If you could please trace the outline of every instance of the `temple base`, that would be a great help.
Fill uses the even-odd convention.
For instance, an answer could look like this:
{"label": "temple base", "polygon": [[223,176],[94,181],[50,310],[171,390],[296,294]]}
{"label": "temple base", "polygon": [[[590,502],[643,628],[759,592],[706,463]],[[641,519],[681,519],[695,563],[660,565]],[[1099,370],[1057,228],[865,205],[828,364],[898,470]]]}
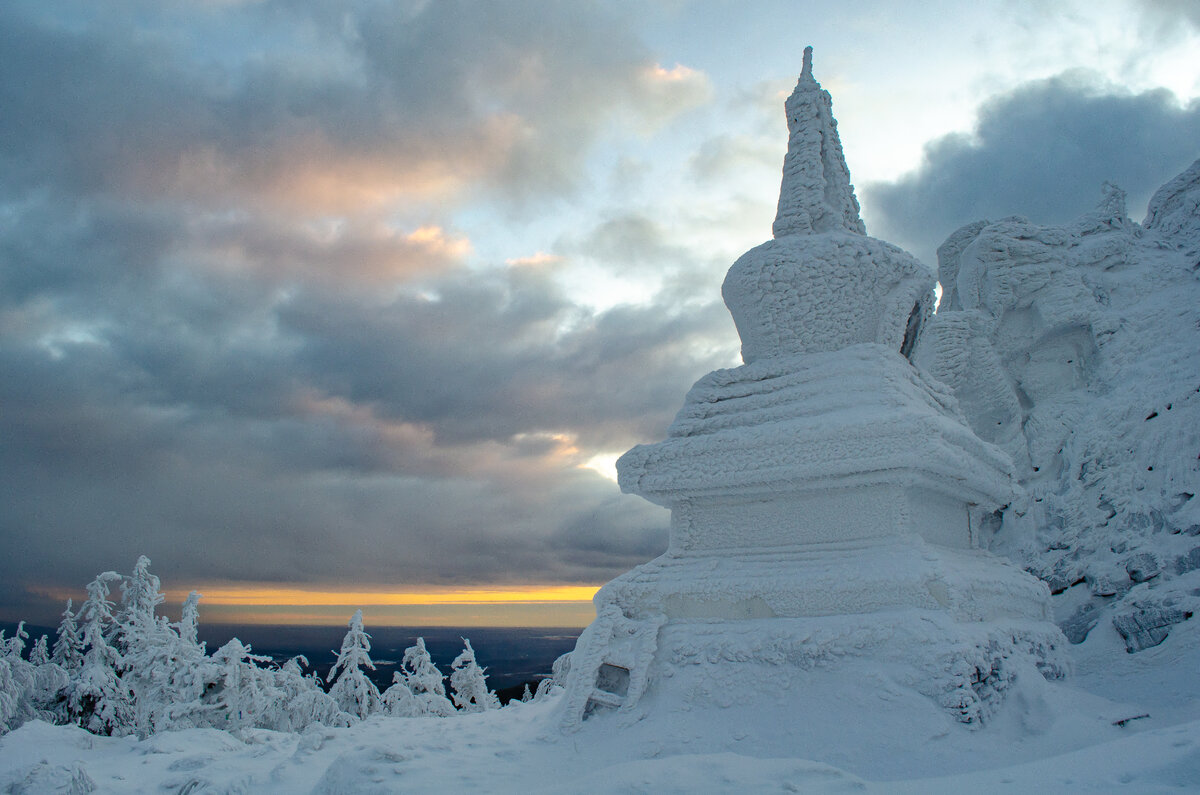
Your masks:
{"label": "temple base", "polygon": [[[722,557],[669,553],[610,582],[596,596],[597,620],[585,630],[572,654],[561,723],[568,730],[602,714],[621,723],[640,720],[649,708],[646,692],[653,689],[659,702],[685,678],[693,706],[719,708],[727,693],[749,686],[773,688],[802,715],[806,690],[822,691],[849,663],[888,672],[892,679],[930,699],[962,723],[980,725],[998,707],[1019,670],[1055,679],[1066,671],[1065,641],[1049,615],[1045,585],[984,551],[944,549],[910,535],[881,544],[813,544],[782,549],[732,552]],[[836,661],[838,672],[825,670]]]}

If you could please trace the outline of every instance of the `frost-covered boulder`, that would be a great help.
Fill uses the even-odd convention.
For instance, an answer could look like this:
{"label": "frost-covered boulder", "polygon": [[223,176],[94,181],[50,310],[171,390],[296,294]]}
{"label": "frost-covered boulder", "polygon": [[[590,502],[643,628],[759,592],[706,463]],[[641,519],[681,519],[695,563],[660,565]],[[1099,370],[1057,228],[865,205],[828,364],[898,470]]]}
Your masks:
{"label": "frost-covered boulder", "polygon": [[916,363],[952,388],[975,433],[1007,451],[1028,497],[1005,511],[1002,531],[987,542],[1042,578],[1056,595],[1057,619],[1072,642],[1082,642],[1095,630],[1120,635],[1130,653],[1164,641],[1172,625],[1188,618],[1198,607],[1200,544],[1200,429],[1200,165],[1200,160],[1156,192],[1143,226],[1127,219],[1122,191],[1109,184],[1097,209],[1063,226],[1040,226],[1020,218],[976,222],[954,233],[938,251],[943,303],[926,327],[914,355]]}

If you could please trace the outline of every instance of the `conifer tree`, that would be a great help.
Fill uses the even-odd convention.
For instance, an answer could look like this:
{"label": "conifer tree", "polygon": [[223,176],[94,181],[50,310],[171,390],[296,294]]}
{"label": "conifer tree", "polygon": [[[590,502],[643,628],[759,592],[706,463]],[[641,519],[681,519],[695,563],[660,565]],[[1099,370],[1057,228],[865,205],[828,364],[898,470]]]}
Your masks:
{"label": "conifer tree", "polygon": [[301,668],[309,665],[307,658],[302,655],[298,655],[285,662],[275,674],[276,687],[282,692],[286,705],[286,712],[279,717],[280,729],[285,730],[282,724],[286,723],[289,731],[300,731],[315,722],[330,726],[350,725],[350,716],[339,708],[336,701],[322,689],[320,679],[316,674],[305,675]]}
{"label": "conifer tree", "polygon": [[397,669],[393,674],[393,682],[381,695],[382,708],[385,713],[394,717],[415,717],[422,714],[422,707],[409,687],[402,671]]}
{"label": "conifer tree", "polygon": [[433,662],[422,637],[418,637],[415,645],[405,650],[401,666],[405,682],[412,693],[419,707],[415,714],[445,717],[455,713],[454,706],[446,696],[443,675]]}
{"label": "conifer tree", "polygon": [[150,559],[142,554],[136,562],[132,576],[122,581],[122,611],[121,620],[125,623],[152,623],[157,606],[163,602],[165,597],[160,591],[160,579],[149,571]]}
{"label": "conifer tree", "polygon": [[47,636],[43,634],[38,638],[30,652],[29,657],[30,663],[36,666],[44,665],[50,663],[50,658],[48,648],[48,641]]}
{"label": "conifer tree", "polygon": [[268,657],[251,654],[251,648],[234,637],[214,653],[211,658],[217,665],[217,677],[209,697],[215,709],[214,725],[218,728],[233,729],[255,726],[263,712],[272,706],[264,693],[257,663],[269,661]]}
{"label": "conifer tree", "polygon": [[4,631],[0,629],[0,655],[10,658],[22,659],[26,643],[29,636],[27,631],[24,629],[25,621],[21,620],[13,637],[8,639],[4,639]]}
{"label": "conifer tree", "polygon": [[135,697],[137,732],[142,736],[168,729],[181,729],[207,725],[213,707],[202,702],[206,686],[217,679],[215,665],[205,656],[203,644],[197,643],[197,603],[200,595],[193,590],[183,605],[180,623],[172,625],[163,617],[154,617],[152,610],[161,600],[156,579],[146,571],[140,578],[145,585],[141,586],[142,597],[133,599],[132,621],[128,629],[129,646],[126,653],[125,676]]}
{"label": "conifer tree", "polygon": [[0,630],[0,734],[16,728],[34,716],[32,697],[35,684],[35,667],[22,657],[28,633],[24,629],[24,621],[20,621],[13,638],[4,638],[4,633]]}
{"label": "conifer tree", "polygon": [[0,735],[19,726],[21,722],[18,716],[21,709],[21,701],[24,695],[24,689],[17,681],[12,672],[12,668],[8,660],[0,657]]}
{"label": "conifer tree", "polygon": [[88,597],[79,613],[84,623],[83,637],[86,648],[81,667],[71,684],[68,706],[72,717],[82,726],[93,733],[106,735],[127,733],[132,722],[132,696],[118,675],[122,655],[107,641],[113,622],[113,603],[109,601],[110,583],[121,578],[116,572],[108,571],[97,576],[87,587]]}
{"label": "conifer tree", "polygon": [[83,656],[82,652],[83,646],[72,610],[72,600],[68,598],[68,603],[59,626],[56,640],[53,648],[52,661],[60,666],[69,673],[78,670],[82,663]]}
{"label": "conifer tree", "polygon": [[341,671],[329,692],[342,710],[360,718],[365,718],[380,708],[380,696],[377,689],[364,672],[363,668],[376,669],[369,656],[370,644],[369,635],[364,631],[361,608],[355,612],[348,624],[349,630],[344,638],[337,658],[327,677],[327,681],[333,681],[335,676]]}
{"label": "conifer tree", "polygon": [[455,705],[464,712],[480,712],[500,708],[498,697],[487,688],[485,669],[479,666],[476,660],[474,651],[469,640],[463,638],[465,648],[451,664],[452,671],[450,678],[453,691],[452,695]]}
{"label": "conifer tree", "polygon": [[198,641],[198,602],[203,595],[193,590],[189,594],[181,608],[181,619],[175,626],[179,636],[185,643],[200,645]]}

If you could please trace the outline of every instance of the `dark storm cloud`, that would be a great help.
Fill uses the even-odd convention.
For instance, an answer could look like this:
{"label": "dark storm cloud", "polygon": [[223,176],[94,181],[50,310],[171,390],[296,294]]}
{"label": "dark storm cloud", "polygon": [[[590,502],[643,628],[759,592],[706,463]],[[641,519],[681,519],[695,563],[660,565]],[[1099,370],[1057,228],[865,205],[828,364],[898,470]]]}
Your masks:
{"label": "dark storm cloud", "polygon": [[[201,579],[409,582],[602,581],[654,553],[664,542],[665,515],[581,465],[593,450],[619,450],[662,431],[691,381],[721,358],[728,324],[717,304],[683,315],[650,305],[595,314],[575,304],[537,267],[478,272],[463,267],[471,243],[442,220],[448,209],[489,195],[523,208],[576,189],[591,142],[618,119],[651,127],[703,98],[706,83],[694,73],[659,70],[622,19],[598,7],[555,3],[262,3],[206,5],[115,0],[111,3],[11,4],[0,17],[0,511],[5,609],[18,610],[32,584],[78,586],[103,568],[126,568],[144,552],[169,585]],[[620,540],[603,556],[590,552],[607,531]]]}
{"label": "dark storm cloud", "polygon": [[1095,85],[1083,75],[1067,75],[1027,84],[983,105],[974,135],[949,135],[927,145],[923,166],[894,183],[869,184],[863,191],[864,211],[872,234],[893,241],[934,265],[934,249],[959,226],[979,219],[1023,215],[1038,223],[1061,223],[1092,209],[1099,200],[1101,183],[1112,180],[1128,193],[1130,216],[1139,221],[1154,190],[1200,156],[1200,102],[1183,107],[1164,89],[1137,94],[1119,93]]}

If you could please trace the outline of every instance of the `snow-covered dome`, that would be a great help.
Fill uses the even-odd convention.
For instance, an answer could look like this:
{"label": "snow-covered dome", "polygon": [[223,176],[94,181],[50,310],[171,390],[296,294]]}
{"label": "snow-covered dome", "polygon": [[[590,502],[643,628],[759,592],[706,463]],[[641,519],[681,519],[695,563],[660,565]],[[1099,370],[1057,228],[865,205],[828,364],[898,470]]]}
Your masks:
{"label": "snow-covered dome", "polygon": [[933,309],[934,272],[898,247],[866,236],[840,143],[830,96],[812,76],[811,47],[805,49],[803,73],[786,104],[789,138],[777,213],[773,227],[774,239],[748,251],[730,268],[721,291],[741,336],[743,360],[747,363],[771,356],[839,350],[853,344],[873,342],[907,353],[912,349],[919,326]]}

